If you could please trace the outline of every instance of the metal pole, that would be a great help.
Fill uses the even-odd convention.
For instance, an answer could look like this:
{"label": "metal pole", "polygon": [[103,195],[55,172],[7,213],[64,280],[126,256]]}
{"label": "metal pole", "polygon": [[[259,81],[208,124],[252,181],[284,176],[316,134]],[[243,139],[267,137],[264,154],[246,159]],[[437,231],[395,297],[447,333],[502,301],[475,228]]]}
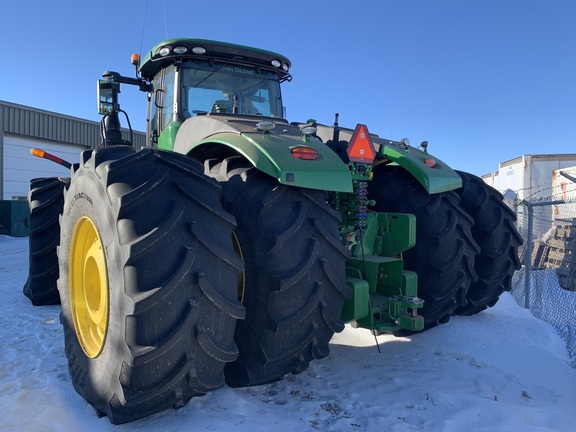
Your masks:
{"label": "metal pole", "polygon": [[528,213],[528,229],[526,242],[527,242],[526,252],[524,257],[525,273],[525,308],[530,309],[530,291],[532,267],[531,261],[533,248],[533,229],[534,207],[551,206],[565,203],[565,200],[545,201],[531,203],[525,200],[520,203],[526,206]]}
{"label": "metal pole", "polygon": [[525,274],[525,303],[524,307],[528,309],[530,308],[530,290],[531,280],[532,264],[531,264],[533,249],[533,208],[529,202],[523,200],[522,202],[526,207],[528,214],[527,242],[525,254],[524,258]]}

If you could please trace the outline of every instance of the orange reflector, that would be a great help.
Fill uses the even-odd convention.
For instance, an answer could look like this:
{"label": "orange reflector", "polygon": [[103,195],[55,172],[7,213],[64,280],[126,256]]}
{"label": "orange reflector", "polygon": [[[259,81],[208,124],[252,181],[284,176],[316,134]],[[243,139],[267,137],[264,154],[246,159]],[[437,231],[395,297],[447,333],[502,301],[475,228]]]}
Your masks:
{"label": "orange reflector", "polygon": [[318,159],[319,155],[318,151],[312,148],[308,147],[296,147],[291,149],[291,151],[292,155],[298,159],[305,160],[313,160]]}
{"label": "orange reflector", "polygon": [[371,164],[374,160],[376,156],[376,151],[366,125],[358,124],[351,138],[347,148],[347,152],[350,161],[354,162]]}
{"label": "orange reflector", "polygon": [[32,148],[31,150],[31,154],[34,156],[41,158],[44,158],[45,154],[46,153],[42,150],[37,148]]}
{"label": "orange reflector", "polygon": [[30,153],[34,156],[52,161],[61,165],[67,168],[71,168],[72,164],[56,156],[37,148],[32,148]]}
{"label": "orange reflector", "polygon": [[436,166],[436,162],[435,159],[431,158],[426,158],[424,162],[428,167],[433,168]]}

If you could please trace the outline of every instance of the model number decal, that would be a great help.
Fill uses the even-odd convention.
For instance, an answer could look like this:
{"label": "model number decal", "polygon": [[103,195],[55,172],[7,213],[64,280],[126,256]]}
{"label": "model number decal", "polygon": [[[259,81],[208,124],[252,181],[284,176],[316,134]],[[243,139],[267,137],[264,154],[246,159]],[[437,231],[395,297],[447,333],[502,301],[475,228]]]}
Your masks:
{"label": "model number decal", "polygon": [[85,199],[92,207],[93,205],[92,199],[84,192],[80,192],[76,194],[75,194],[68,206],[68,212],[69,214],[72,209],[72,208],[77,201],[81,199]]}

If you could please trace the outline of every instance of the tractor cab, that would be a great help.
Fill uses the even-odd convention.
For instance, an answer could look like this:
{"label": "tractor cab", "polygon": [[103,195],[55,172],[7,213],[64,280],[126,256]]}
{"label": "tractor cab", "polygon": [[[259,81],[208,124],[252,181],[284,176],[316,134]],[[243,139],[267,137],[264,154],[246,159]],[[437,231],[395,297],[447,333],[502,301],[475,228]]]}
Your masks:
{"label": "tractor cab", "polygon": [[212,41],[192,39],[173,39],[161,43],[154,48],[144,58],[140,66],[139,71],[143,78],[151,83],[152,88],[149,106],[148,136],[152,147],[172,149],[177,130],[184,121],[195,116],[220,116],[241,115],[271,117],[279,119],[285,118],[281,96],[280,83],[291,78],[288,72],[290,61],[279,54],[238,45]]}

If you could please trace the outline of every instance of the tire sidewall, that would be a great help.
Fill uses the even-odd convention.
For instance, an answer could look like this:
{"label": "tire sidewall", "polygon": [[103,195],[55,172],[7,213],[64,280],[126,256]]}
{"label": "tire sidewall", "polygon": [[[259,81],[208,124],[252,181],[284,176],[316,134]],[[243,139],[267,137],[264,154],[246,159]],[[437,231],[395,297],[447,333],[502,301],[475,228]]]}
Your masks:
{"label": "tire sidewall", "polygon": [[[59,288],[62,301],[62,317],[64,330],[66,353],[69,363],[69,369],[73,375],[76,371],[91,371],[87,376],[72,380],[78,393],[97,409],[103,395],[109,395],[108,400],[116,393],[115,385],[121,372],[122,362],[117,361],[119,352],[123,351],[124,320],[125,312],[118,309],[126,302],[121,299],[124,293],[123,284],[124,278],[119,256],[121,252],[115,223],[117,210],[116,206],[108,201],[107,195],[95,173],[81,169],[74,177],[68,192],[61,222],[61,242],[59,255],[66,258],[60,261],[60,273]],[[71,240],[76,226],[81,217],[89,217],[96,227],[103,246],[107,269],[109,306],[106,333],[102,350],[96,358],[89,358],[85,353],[77,337],[72,316],[69,282],[69,263]],[[109,365],[114,365],[112,371]]]}

